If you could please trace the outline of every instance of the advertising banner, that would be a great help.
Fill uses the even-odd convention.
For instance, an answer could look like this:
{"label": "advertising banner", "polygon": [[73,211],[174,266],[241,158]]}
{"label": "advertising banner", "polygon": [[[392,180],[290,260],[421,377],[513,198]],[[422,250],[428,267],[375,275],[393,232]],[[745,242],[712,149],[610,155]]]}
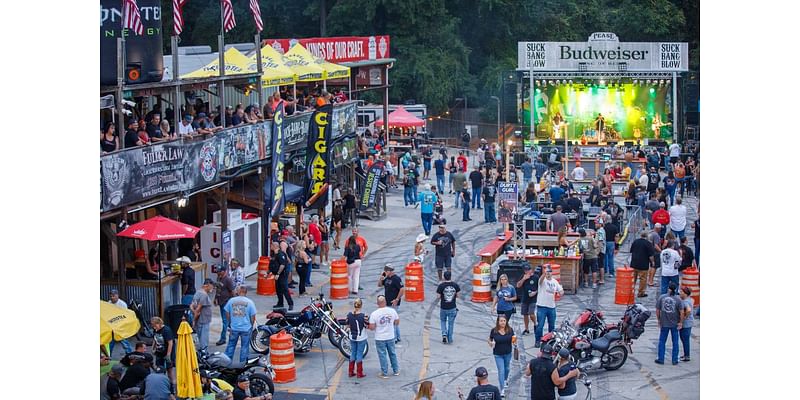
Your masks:
{"label": "advertising banner", "polygon": [[[271,189],[271,197],[265,202],[264,207],[270,207],[266,210],[264,215],[269,215],[274,218],[278,216],[285,206],[284,197],[284,166],[283,143],[284,107],[284,102],[280,101],[274,113],[272,136],[272,145],[271,160],[272,164]],[[263,225],[267,227],[268,223]]]}
{"label": "advertising banner", "polygon": [[305,209],[316,209],[324,207],[327,202],[327,195],[330,176],[330,153],[327,146],[330,141],[333,115],[333,106],[328,104],[315,111],[312,115],[309,126],[306,156]]}
{"label": "advertising banner", "polygon": [[338,37],[291,39],[267,39],[263,42],[282,54],[287,52],[294,44],[299,43],[315,56],[330,62],[350,62],[390,58],[390,38],[387,34],[382,36],[356,37]]}
{"label": "advertising banner", "polygon": [[498,222],[505,223],[511,223],[513,220],[513,215],[516,213],[518,196],[518,187],[516,182],[497,182],[497,194],[499,207],[498,210]]}
{"label": "advertising banner", "polygon": [[244,165],[261,160],[266,159],[266,152],[271,139],[272,121],[265,121],[261,123],[252,125],[245,125],[233,128],[220,132],[216,135],[219,139],[220,170],[226,170]]}
{"label": "advertising banner", "polygon": [[356,132],[357,118],[356,119],[357,114],[356,103],[352,103],[344,106],[334,108],[333,113],[333,118],[331,122],[333,123],[332,140],[342,136],[351,135]]}
{"label": "advertising banner", "polygon": [[688,44],[676,42],[620,42],[614,33],[601,32],[592,34],[587,42],[518,42],[518,70],[549,71],[612,71],[616,72],[635,71],[688,71]]}
{"label": "advertising banner", "polygon": [[378,186],[384,167],[384,160],[376,160],[368,170],[366,180],[359,198],[359,210],[363,211],[374,205],[378,191]]}
{"label": "advertising banner", "polygon": [[357,138],[349,138],[334,144],[332,152],[333,154],[333,164],[334,168],[344,165],[357,158],[356,150]]}

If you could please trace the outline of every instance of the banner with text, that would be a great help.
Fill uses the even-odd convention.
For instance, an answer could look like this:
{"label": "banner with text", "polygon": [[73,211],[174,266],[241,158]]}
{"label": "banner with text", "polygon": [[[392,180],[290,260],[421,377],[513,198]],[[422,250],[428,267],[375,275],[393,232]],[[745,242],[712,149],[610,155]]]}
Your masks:
{"label": "banner with text", "polygon": [[384,166],[384,160],[376,160],[368,170],[367,175],[363,189],[360,195],[359,210],[364,211],[374,205],[378,191],[378,186],[380,182],[380,178],[383,172]]}
{"label": "banner with text", "polygon": [[330,154],[328,147],[331,135],[333,106],[328,104],[315,111],[312,115],[308,133],[306,153],[306,164],[305,201],[304,208],[309,209],[323,208],[327,202],[327,195],[330,175]]}
{"label": "banner with text", "polygon": [[[271,196],[265,200],[264,206],[269,208],[265,211],[264,215],[269,215],[273,218],[277,217],[281,212],[285,206],[284,187],[284,163],[283,144],[284,108],[284,102],[280,101],[274,113],[272,136],[272,150],[271,154],[272,172],[270,190]],[[265,222],[264,226],[269,230],[268,226]]]}
{"label": "banner with text", "polygon": [[269,45],[282,54],[288,51],[294,44],[299,43],[315,56],[331,62],[350,62],[381,59],[390,57],[390,38],[387,34],[382,36],[356,37],[336,37],[293,39],[266,39],[263,43]]}
{"label": "banner with text", "polygon": [[518,187],[516,182],[497,182],[497,195],[499,207],[498,212],[498,222],[505,223],[511,223],[517,208],[518,192]]}
{"label": "banner with text", "polygon": [[608,33],[603,35],[596,33],[586,42],[518,42],[518,70],[551,71],[612,71],[616,72],[637,71],[688,71],[688,44],[677,42],[619,42],[614,34]]}

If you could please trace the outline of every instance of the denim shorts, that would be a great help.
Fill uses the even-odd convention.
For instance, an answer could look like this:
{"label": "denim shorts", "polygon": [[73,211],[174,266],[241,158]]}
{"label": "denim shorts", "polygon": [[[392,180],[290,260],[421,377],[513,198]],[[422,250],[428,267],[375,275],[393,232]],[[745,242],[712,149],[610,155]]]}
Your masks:
{"label": "denim shorts", "polygon": [[583,270],[584,274],[593,273],[598,272],[598,261],[597,257],[592,259],[584,259],[583,264]]}

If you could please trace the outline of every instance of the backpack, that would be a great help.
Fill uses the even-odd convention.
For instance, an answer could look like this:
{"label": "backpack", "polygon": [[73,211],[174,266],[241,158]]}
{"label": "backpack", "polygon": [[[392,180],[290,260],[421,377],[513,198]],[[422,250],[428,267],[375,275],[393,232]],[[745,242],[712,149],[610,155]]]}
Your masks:
{"label": "backpack", "polygon": [[638,339],[644,331],[645,322],[646,322],[652,314],[641,304],[637,303],[628,307],[625,312],[623,318],[623,333],[631,339]]}

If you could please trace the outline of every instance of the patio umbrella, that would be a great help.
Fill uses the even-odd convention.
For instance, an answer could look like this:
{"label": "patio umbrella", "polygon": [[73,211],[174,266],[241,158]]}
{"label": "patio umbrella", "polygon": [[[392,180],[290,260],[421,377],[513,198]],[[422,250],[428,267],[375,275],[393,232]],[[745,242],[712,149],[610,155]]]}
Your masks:
{"label": "patio umbrella", "polygon": [[186,238],[195,238],[200,229],[191,225],[185,224],[162,216],[158,216],[129,226],[128,228],[117,234],[117,236],[127,237],[151,241],[168,240],[172,240]]}
{"label": "patio umbrella", "polygon": [[203,396],[202,387],[200,377],[196,349],[191,335],[193,331],[188,322],[182,321],[177,332],[178,336],[176,355],[177,391],[177,397],[182,398],[199,398]]}
{"label": "patio umbrella", "polygon": [[104,345],[109,343],[113,340],[121,340],[135,335],[140,330],[140,324],[134,311],[122,308],[105,301],[100,300],[100,343]]}

